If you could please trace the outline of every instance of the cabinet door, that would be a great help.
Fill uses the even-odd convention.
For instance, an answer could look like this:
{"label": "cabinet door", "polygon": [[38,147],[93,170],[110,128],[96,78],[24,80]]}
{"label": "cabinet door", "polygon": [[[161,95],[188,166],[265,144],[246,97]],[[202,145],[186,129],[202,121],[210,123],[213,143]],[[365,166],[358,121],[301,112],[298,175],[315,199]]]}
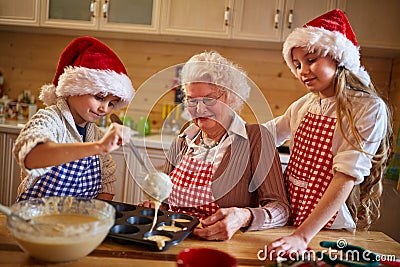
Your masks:
{"label": "cabinet door", "polygon": [[396,0],[387,0],[379,2],[372,0],[339,0],[339,7],[345,12],[354,31],[361,47],[372,47],[381,48],[400,49],[400,36],[399,32],[400,26],[399,14],[400,8],[400,1]]}
{"label": "cabinet door", "polygon": [[162,8],[161,33],[167,34],[192,36],[201,37],[229,37],[229,28],[230,20],[228,15],[232,7],[229,0],[164,0]]}
{"label": "cabinet door", "polygon": [[132,32],[155,33],[159,32],[160,9],[161,5],[160,0],[103,0],[100,17],[100,29],[102,30],[124,32]]}
{"label": "cabinet door", "polygon": [[336,0],[287,0],[283,20],[282,31],[283,29],[282,37],[281,41],[284,41],[290,32],[294,29],[298,27],[302,27],[306,23],[315,18],[335,8],[336,6]]}
{"label": "cabinet door", "polygon": [[253,0],[249,1],[243,0],[235,0],[234,16],[232,34],[233,39],[242,39],[262,41],[275,41],[277,42],[284,41],[288,34],[297,27],[300,27],[310,20],[334,8],[335,6],[335,0]]}
{"label": "cabinet door", "polygon": [[125,155],[123,148],[119,148],[119,149],[114,151],[110,153],[113,159],[117,165],[117,169],[115,173],[117,180],[115,183],[115,190],[114,201],[129,203],[133,203],[133,199],[128,199],[128,193],[130,186],[130,180],[131,180],[129,172],[129,168],[128,164],[130,161],[131,154],[127,153]]}
{"label": "cabinet door", "polygon": [[5,190],[3,191],[4,195],[3,197],[6,205],[14,204],[17,196],[17,190],[20,183],[21,169],[18,164],[15,160],[13,156],[12,151],[15,141],[19,134],[11,134],[7,133],[5,140],[5,164],[4,179],[3,177],[5,183],[3,185]]}
{"label": "cabinet door", "polygon": [[0,24],[21,25],[39,25],[39,0],[0,0]]}
{"label": "cabinet door", "polygon": [[41,26],[74,29],[98,29],[98,20],[100,4],[100,0],[42,0],[41,17]]}
{"label": "cabinet door", "polygon": [[282,32],[282,27],[284,7],[284,0],[253,0],[249,1],[243,0],[235,0],[234,11],[234,18],[232,24],[232,38],[237,39],[242,39],[264,41],[280,41]]}

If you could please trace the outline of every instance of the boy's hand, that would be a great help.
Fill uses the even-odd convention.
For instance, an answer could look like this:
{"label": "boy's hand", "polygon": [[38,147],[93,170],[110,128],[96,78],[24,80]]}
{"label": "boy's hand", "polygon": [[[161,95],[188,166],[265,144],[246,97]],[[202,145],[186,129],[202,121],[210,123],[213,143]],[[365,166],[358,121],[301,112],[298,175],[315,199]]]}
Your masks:
{"label": "boy's hand", "polygon": [[129,127],[115,123],[112,123],[101,140],[100,139],[99,143],[102,148],[102,152],[104,153],[108,153],[117,149],[121,146],[126,144],[130,142],[131,135],[131,131]]}

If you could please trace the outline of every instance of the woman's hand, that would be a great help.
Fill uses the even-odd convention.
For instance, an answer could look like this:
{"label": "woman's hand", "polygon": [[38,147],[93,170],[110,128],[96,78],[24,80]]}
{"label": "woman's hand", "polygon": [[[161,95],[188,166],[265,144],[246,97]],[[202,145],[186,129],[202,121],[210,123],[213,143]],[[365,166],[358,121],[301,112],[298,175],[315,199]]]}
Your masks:
{"label": "woman's hand", "polygon": [[242,208],[238,208],[235,207],[231,208],[222,208],[212,215],[202,221],[202,228],[195,228],[192,233],[207,240],[227,240],[231,239],[234,234],[241,228],[249,225],[252,219],[251,213],[248,209]]}
{"label": "woman's hand", "polygon": [[115,123],[112,123],[103,137],[99,142],[99,145],[103,148],[102,151],[104,153],[108,153],[117,149],[121,146],[127,144],[130,140],[131,137],[130,128],[126,126]]}
{"label": "woman's hand", "polygon": [[276,259],[279,257],[290,257],[290,255],[295,256],[300,255],[307,250],[307,245],[308,245],[305,239],[299,235],[293,234],[291,234],[291,235],[283,237],[279,239],[274,241],[269,245],[268,246],[268,255],[272,256],[272,259]]}

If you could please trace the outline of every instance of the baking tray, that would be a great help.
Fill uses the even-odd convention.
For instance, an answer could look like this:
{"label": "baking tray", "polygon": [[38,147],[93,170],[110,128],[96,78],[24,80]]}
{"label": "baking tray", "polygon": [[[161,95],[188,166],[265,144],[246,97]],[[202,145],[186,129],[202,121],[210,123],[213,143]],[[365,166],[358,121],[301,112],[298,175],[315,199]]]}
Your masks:
{"label": "baking tray", "polygon": [[[109,232],[108,237],[117,242],[127,244],[138,244],[146,246],[151,250],[156,251],[165,251],[171,246],[178,244],[186,238],[199,223],[199,219],[197,217],[188,215],[187,214],[177,213],[161,210],[158,211],[157,222],[152,232],[149,232],[152,225],[155,212],[155,209],[142,207],[136,205],[112,201],[106,201],[116,208],[115,222],[114,225]],[[171,225],[174,219],[182,219],[189,220],[189,222],[175,222],[175,226],[182,228],[182,231],[174,232],[161,230],[157,230],[158,227],[164,225]],[[161,250],[158,245],[157,242],[145,239],[145,238],[153,235],[162,235],[171,238],[171,240],[165,242],[165,245]]]}

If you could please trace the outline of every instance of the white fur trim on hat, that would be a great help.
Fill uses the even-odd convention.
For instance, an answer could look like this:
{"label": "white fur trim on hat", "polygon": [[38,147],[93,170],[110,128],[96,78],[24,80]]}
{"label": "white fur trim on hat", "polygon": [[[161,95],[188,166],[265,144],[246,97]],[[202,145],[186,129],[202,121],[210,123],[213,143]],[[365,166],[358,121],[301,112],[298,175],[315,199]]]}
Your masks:
{"label": "white fur trim on hat", "polygon": [[309,26],[295,29],[287,38],[283,46],[283,56],[292,73],[297,77],[296,67],[293,63],[292,56],[292,49],[295,47],[305,47],[309,51],[317,54],[323,56],[329,55],[338,62],[338,66],[342,66],[357,75],[365,85],[369,85],[370,81],[370,78],[366,70],[361,66],[360,59],[359,47],[356,46],[340,32],[331,31],[321,28]]}
{"label": "white fur trim on hat", "polygon": [[47,105],[51,105],[56,103],[56,98],[69,96],[90,94],[93,95],[102,94],[106,96],[109,94],[119,97],[121,100],[118,104],[114,106],[114,109],[118,109],[130,103],[130,102],[134,96],[134,89],[128,76],[122,73],[118,74],[117,72],[110,70],[103,70],[91,69],[83,67],[72,67],[70,66],[65,68],[64,73],[59,78],[57,88],[52,85],[43,85],[39,98]]}

